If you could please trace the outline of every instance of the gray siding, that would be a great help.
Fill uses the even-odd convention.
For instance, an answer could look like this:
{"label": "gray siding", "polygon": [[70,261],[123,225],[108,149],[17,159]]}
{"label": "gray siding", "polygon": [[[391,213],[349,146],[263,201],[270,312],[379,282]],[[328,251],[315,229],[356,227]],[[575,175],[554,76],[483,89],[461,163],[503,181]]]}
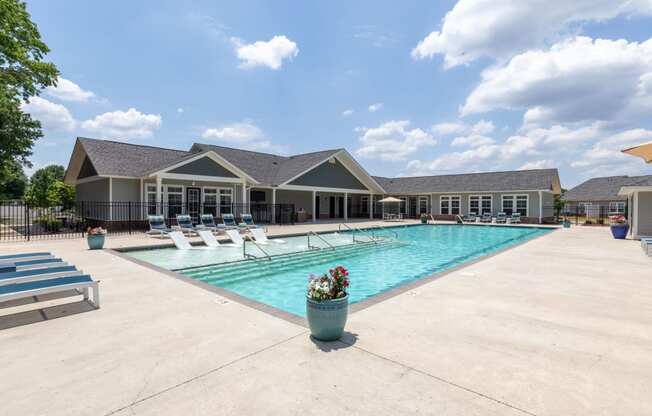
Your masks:
{"label": "gray siding", "polygon": [[171,173],[195,175],[212,176],[227,178],[235,178],[237,176],[222,166],[218,164],[208,157],[205,157],[179,167],[169,172]]}
{"label": "gray siding", "polygon": [[97,180],[75,185],[76,193],[76,201],[93,201],[104,202],[109,201],[109,178],[102,178]]}
{"label": "gray siding", "polygon": [[140,202],[140,180],[136,179],[112,179],[112,188],[113,186],[112,195],[113,201],[128,202]]}
{"label": "gray siding", "polygon": [[[431,210],[434,214],[441,215],[441,210],[440,197],[443,196],[456,195],[461,197],[460,202],[461,215],[467,215],[469,212],[469,197],[477,195],[481,196],[486,195],[492,196],[492,216],[502,211],[502,195],[528,195],[528,217],[538,219],[539,213],[539,197],[538,192],[505,192],[503,193],[488,193],[458,194],[454,193],[432,194],[432,206]],[[550,197],[550,204],[552,207],[552,194],[548,193],[543,193],[544,199],[544,207],[546,206],[546,198],[548,194]],[[553,216],[551,208],[549,216]],[[546,216],[546,211],[544,208],[544,217]]]}
{"label": "gray siding", "polygon": [[639,192],[638,195],[638,202],[637,200],[638,207],[637,232],[638,237],[645,236],[652,236],[652,192]]}
{"label": "gray siding", "polygon": [[276,197],[276,202],[280,204],[281,203],[291,203],[295,204],[295,210],[300,211],[298,210],[302,209],[309,214],[309,218],[312,218],[312,191],[297,191],[277,190]]}
{"label": "gray siding", "polygon": [[292,185],[312,186],[343,189],[366,190],[367,188],[336,159],[335,163],[325,162],[316,167],[290,183]]}

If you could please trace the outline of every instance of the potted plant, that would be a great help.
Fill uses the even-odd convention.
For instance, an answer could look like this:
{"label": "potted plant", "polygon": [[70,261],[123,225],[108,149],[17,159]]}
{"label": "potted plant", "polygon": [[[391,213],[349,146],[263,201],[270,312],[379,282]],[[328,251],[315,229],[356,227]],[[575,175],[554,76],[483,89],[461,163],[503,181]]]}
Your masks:
{"label": "potted plant", "polygon": [[307,305],[307,318],[312,336],[316,339],[324,341],[333,341],[338,339],[342,336],[348,315],[348,294],[347,289],[349,286],[348,271],[342,266],[337,266],[336,268],[330,269],[328,274],[320,276],[311,275],[308,282]]}
{"label": "potted plant", "polygon": [[422,224],[427,224],[428,220],[428,216],[425,214],[421,214],[420,216],[420,220]]}
{"label": "potted plant", "polygon": [[566,216],[563,221],[563,227],[566,228],[570,228],[571,224],[570,220],[569,220]]}
{"label": "potted plant", "polygon": [[627,235],[629,228],[626,218],[622,215],[614,215],[609,217],[610,227],[612,234],[615,239],[625,239]]}
{"label": "potted plant", "polygon": [[90,250],[102,249],[104,245],[105,241],[106,230],[100,227],[88,227],[87,232],[87,240],[88,246]]}

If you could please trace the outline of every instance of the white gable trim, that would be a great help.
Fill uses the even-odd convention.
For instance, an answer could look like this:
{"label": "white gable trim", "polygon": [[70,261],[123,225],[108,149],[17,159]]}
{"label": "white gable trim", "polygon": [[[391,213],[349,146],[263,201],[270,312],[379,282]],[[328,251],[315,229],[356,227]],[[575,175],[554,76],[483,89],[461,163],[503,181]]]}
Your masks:
{"label": "white gable trim", "polygon": [[[358,192],[367,193],[371,192],[378,193],[384,193],[384,189],[369,175],[364,170],[346,150],[340,150],[293,177],[279,185],[279,187],[284,186],[297,186],[295,185],[290,185],[290,183],[306,174],[321,165],[325,163],[332,158],[336,158],[360,183],[367,187],[366,191],[357,190]],[[339,157],[342,155],[346,157],[343,158]],[[352,163],[354,168],[352,170]],[[365,178],[361,177],[363,174]]]}
{"label": "white gable trim", "polygon": [[[259,182],[249,175],[212,150],[210,150],[205,152],[199,153],[197,155],[174,164],[154,172],[152,172],[147,176],[162,176],[162,174],[181,176],[183,175],[170,173],[168,172],[205,157],[207,157],[231,172],[239,178],[241,179],[229,178],[228,182],[232,182],[234,181],[240,183],[243,179],[254,184],[258,184]],[[195,177],[199,178],[199,175],[185,175],[186,176]]]}

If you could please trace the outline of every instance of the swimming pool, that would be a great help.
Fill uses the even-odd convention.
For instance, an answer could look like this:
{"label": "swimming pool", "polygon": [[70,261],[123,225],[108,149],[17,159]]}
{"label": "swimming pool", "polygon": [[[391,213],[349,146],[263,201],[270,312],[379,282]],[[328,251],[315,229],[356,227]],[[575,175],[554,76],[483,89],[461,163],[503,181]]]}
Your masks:
{"label": "swimming pool", "polygon": [[[459,225],[423,225],[391,228],[379,234],[385,238],[378,244],[370,242],[368,238],[357,232],[355,245],[352,232],[321,234],[323,238],[336,248],[332,249],[318,237],[312,236],[311,245],[324,248],[319,250],[309,250],[301,253],[276,256],[271,260],[236,261],[242,259],[242,248],[220,248],[216,250],[191,250],[161,249],[137,251],[125,253],[130,256],[182,274],[205,283],[232,291],[242,296],[277,308],[296,315],[305,316],[305,296],[307,280],[310,274],[320,274],[337,265],[342,265],[349,270],[351,283],[350,302],[356,303],[407,283],[451,268],[507,247],[523,242],[551,231],[545,228]],[[275,255],[308,248],[307,236],[286,238],[286,244],[269,243],[264,249]],[[235,263],[216,264],[230,261]]]}

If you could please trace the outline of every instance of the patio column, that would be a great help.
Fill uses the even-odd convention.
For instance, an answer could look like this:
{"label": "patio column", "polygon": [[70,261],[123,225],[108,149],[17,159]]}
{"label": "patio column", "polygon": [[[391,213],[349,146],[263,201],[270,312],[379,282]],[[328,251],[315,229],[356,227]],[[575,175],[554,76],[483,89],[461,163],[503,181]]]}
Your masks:
{"label": "patio column", "polygon": [[373,194],[370,194],[369,199],[369,219],[373,219],[373,205],[374,207],[373,200]]}
{"label": "patio column", "polygon": [[539,199],[539,224],[543,223],[542,222],[542,211],[543,207],[542,198],[542,191],[538,191]]}
{"label": "patio column", "polygon": [[163,211],[162,206],[162,194],[161,190],[162,186],[162,180],[160,176],[157,176],[156,179],[156,209],[157,215],[162,215]]}
{"label": "patio column", "polygon": [[242,185],[242,213],[246,213],[247,193],[246,186],[246,182],[247,181],[243,180]]}
{"label": "patio column", "polygon": [[272,210],[271,208],[272,216],[272,224],[274,224],[276,223],[276,219],[275,215],[276,211],[276,188],[273,188],[272,191]]}
{"label": "patio column", "polygon": [[316,191],[312,191],[312,218],[313,222],[316,222]]}
{"label": "patio column", "polygon": [[345,192],[344,195],[344,217],[345,223],[348,219],[348,193]]}
{"label": "patio column", "polygon": [[112,177],[109,177],[109,220],[112,221],[113,219],[113,184]]}

